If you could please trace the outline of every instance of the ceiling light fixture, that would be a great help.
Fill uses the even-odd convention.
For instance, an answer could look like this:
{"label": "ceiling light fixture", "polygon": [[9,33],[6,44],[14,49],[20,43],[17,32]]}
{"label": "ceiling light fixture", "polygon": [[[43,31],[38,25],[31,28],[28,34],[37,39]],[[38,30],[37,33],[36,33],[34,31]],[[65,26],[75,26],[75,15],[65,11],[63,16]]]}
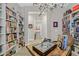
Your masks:
{"label": "ceiling light fixture", "polygon": [[39,7],[38,8],[40,11],[40,15],[42,15],[42,13],[46,10],[52,10],[56,8],[63,8],[67,6],[69,4],[63,3],[33,3],[33,6]]}

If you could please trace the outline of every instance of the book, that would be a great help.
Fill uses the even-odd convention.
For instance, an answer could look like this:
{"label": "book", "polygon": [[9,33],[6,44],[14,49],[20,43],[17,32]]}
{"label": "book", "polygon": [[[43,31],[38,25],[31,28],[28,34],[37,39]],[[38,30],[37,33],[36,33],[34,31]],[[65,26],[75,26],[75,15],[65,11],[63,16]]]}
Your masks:
{"label": "book", "polygon": [[10,30],[10,22],[8,21],[6,21],[6,29],[7,33],[8,33],[12,32]]}

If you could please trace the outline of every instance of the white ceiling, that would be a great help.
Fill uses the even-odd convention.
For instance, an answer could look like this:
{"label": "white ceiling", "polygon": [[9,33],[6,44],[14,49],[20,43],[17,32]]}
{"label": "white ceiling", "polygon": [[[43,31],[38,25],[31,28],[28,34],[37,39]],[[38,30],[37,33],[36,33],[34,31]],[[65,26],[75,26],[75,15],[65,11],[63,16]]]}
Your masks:
{"label": "white ceiling", "polygon": [[33,6],[33,3],[19,3],[19,4],[21,7],[28,6]]}

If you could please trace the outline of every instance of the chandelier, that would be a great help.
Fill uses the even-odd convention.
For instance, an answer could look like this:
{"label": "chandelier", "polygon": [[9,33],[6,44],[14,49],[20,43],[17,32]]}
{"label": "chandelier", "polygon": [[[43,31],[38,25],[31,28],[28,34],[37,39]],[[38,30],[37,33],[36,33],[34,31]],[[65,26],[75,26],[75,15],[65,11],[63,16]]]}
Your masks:
{"label": "chandelier", "polygon": [[40,11],[40,16],[44,11],[48,10],[52,10],[56,8],[63,8],[67,6],[69,4],[63,3],[33,3],[33,6],[39,7],[38,8]]}

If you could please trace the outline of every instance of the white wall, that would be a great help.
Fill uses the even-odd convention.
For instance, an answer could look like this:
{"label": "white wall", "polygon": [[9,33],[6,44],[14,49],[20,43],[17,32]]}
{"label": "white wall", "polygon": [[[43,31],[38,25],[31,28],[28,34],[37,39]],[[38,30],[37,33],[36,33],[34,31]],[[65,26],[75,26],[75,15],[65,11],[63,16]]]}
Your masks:
{"label": "white wall", "polygon": [[47,14],[45,14],[44,16],[43,14],[42,26],[42,34],[44,35],[42,35],[44,39],[46,37],[47,39]]}
{"label": "white wall", "polygon": [[34,22],[36,18],[35,19],[35,15],[31,14],[28,14],[28,24],[33,24],[33,28],[31,29],[28,28],[28,42],[34,40],[34,31],[33,30],[34,26]]}
{"label": "white wall", "polygon": [[[63,13],[68,9],[66,8],[61,9],[63,8],[57,8],[52,11],[50,11],[48,12],[48,16],[47,19],[48,17],[47,24],[47,28],[48,38],[50,38],[54,41],[55,39],[56,41],[57,35],[62,35],[62,21]],[[58,22],[58,27],[56,28],[53,27],[53,22],[56,21]]]}

